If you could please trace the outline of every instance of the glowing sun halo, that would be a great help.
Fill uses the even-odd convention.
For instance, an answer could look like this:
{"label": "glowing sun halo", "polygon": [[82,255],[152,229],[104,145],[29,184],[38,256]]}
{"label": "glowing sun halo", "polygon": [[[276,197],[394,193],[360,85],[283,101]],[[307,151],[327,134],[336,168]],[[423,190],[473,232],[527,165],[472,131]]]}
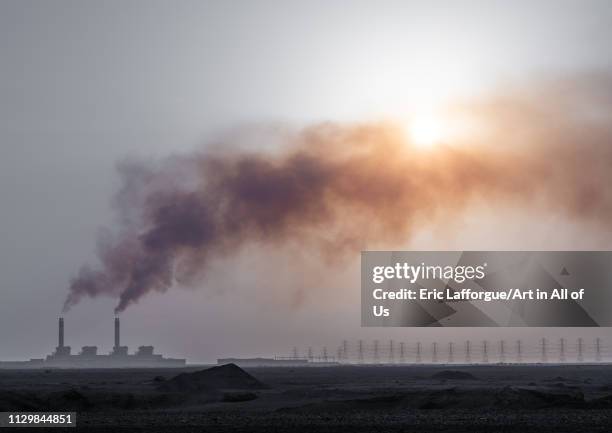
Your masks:
{"label": "glowing sun halo", "polygon": [[423,115],[412,118],[409,124],[409,132],[412,142],[419,147],[429,147],[438,143],[443,139],[445,134],[444,127],[440,119],[432,115]]}

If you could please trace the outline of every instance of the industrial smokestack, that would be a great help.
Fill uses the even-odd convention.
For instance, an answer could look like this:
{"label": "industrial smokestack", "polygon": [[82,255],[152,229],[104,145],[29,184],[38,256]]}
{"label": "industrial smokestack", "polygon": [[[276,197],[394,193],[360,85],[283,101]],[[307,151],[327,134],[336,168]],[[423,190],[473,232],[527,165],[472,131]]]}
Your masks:
{"label": "industrial smokestack", "polygon": [[118,317],[115,317],[114,326],[114,347],[119,349],[120,345],[120,322]]}
{"label": "industrial smokestack", "polygon": [[60,347],[60,348],[64,347],[64,322],[63,317],[59,317],[58,330],[58,347]]}

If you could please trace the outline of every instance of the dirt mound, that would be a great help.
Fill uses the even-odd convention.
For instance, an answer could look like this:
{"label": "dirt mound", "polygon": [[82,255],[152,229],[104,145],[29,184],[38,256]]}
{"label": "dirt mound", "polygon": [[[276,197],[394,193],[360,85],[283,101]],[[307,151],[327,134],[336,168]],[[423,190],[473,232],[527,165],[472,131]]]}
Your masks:
{"label": "dirt mound", "polygon": [[421,409],[439,409],[458,408],[473,409],[492,408],[515,409],[534,409],[568,407],[577,408],[585,407],[584,395],[579,391],[560,392],[554,391],[529,389],[510,387],[505,387],[498,390],[488,390],[484,389],[470,390],[449,389],[426,392],[408,399],[409,405]]}
{"label": "dirt mound", "polygon": [[44,402],[32,393],[28,393],[12,391],[0,391],[0,411],[39,411],[44,406]]}
{"label": "dirt mound", "polygon": [[224,389],[246,390],[264,389],[268,387],[236,365],[232,363],[191,373],[182,373],[168,380],[160,385],[157,389],[162,391],[183,392],[216,391]]}
{"label": "dirt mound", "polygon": [[307,413],[318,414],[325,413],[374,412],[378,411],[387,413],[400,412],[404,411],[408,408],[422,410],[453,410],[458,409],[471,410],[571,408],[580,409],[588,407],[607,408],[612,406],[612,397],[599,399],[588,406],[585,402],[583,394],[578,391],[564,392],[507,387],[500,389],[462,389],[454,387],[446,389],[430,390],[422,390],[411,392],[391,394],[369,398],[334,400],[329,400],[292,407],[283,408],[278,411],[289,413]]}
{"label": "dirt mound", "polygon": [[232,392],[228,392],[223,395],[222,401],[227,402],[242,402],[257,399],[258,396],[255,393],[246,391],[237,391]]}
{"label": "dirt mound", "polygon": [[437,373],[431,376],[432,379],[445,380],[476,380],[476,377],[469,373],[463,371],[451,370],[445,370]]}
{"label": "dirt mound", "polygon": [[589,402],[589,407],[599,409],[608,409],[612,408],[612,395],[606,395],[608,396],[601,397],[594,399]]}
{"label": "dirt mound", "polygon": [[569,407],[580,408],[585,405],[584,394],[579,390],[570,389],[562,391],[554,391],[542,389],[529,389],[514,387],[505,387],[496,393],[493,400],[496,407],[519,409],[535,409],[548,408]]}
{"label": "dirt mound", "polygon": [[75,411],[89,410],[93,406],[87,397],[82,393],[74,389],[66,390],[48,393],[36,393],[17,391],[6,391],[0,392],[0,411],[50,411],[54,410]]}
{"label": "dirt mound", "polygon": [[47,396],[47,406],[54,407],[58,409],[80,411],[91,409],[94,405],[84,393],[75,389],[69,389],[64,391],[52,393]]}

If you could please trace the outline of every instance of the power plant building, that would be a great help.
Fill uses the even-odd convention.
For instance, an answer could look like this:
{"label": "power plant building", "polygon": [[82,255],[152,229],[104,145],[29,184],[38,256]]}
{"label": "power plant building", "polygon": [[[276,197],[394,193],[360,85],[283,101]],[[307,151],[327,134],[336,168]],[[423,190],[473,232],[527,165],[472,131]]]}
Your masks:
{"label": "power plant building", "polygon": [[46,368],[50,367],[65,368],[106,368],[181,367],[186,365],[186,359],[166,358],[159,354],[154,354],[154,346],[140,346],[134,354],[128,354],[128,346],[120,346],[120,319],[115,317],[114,326],[114,343],[113,350],[108,354],[98,354],[98,346],[83,346],[78,354],[72,354],[70,346],[65,345],[64,338],[64,319],[59,317],[58,328],[58,345],[53,353],[42,359],[32,359],[28,361],[0,362],[0,368]]}

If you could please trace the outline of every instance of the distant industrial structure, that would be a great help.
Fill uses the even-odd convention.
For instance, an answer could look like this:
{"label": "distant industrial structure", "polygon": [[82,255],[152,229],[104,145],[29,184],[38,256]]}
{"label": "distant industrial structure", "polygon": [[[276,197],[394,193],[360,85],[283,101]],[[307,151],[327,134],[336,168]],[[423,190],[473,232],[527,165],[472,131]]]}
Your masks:
{"label": "distant industrial structure", "polygon": [[10,361],[0,362],[0,368],[118,368],[167,367],[183,367],[186,363],[186,359],[166,358],[159,354],[154,354],[154,346],[140,346],[135,354],[128,354],[128,346],[120,346],[120,323],[119,318],[115,317],[114,326],[114,348],[109,354],[97,354],[97,346],[83,346],[80,353],[71,355],[71,347],[64,344],[64,319],[60,317],[58,325],[58,345],[53,353],[44,358],[34,359],[27,361]]}
{"label": "distant industrial structure", "polygon": [[448,341],[444,343],[435,341],[431,342],[429,347],[419,341],[408,343],[390,340],[384,345],[378,339],[368,343],[361,339],[351,345],[346,339],[337,348],[337,357],[328,356],[327,346],[322,347],[320,356],[313,356],[314,350],[310,345],[307,350],[308,356],[302,359],[298,356],[299,351],[297,347],[292,348],[292,356],[271,359],[263,358],[227,360],[219,358],[218,363],[228,362],[241,363],[248,366],[256,362],[260,365],[279,365],[293,363],[292,365],[323,365],[327,363],[342,364],[392,365],[403,364],[435,364],[446,365],[503,364],[507,365],[524,364],[568,364],[612,362],[612,348],[598,337],[589,345],[580,337],[573,342],[565,338],[559,338],[557,342],[552,342],[545,338],[529,342],[518,340],[512,343],[503,340],[475,342],[469,340],[462,342]]}
{"label": "distant industrial structure", "polygon": [[306,366],[310,364],[308,359],[292,358],[269,358],[257,357],[255,358],[221,358],[217,360],[217,365],[222,365],[232,363],[241,367],[257,367],[280,366],[285,367]]}

